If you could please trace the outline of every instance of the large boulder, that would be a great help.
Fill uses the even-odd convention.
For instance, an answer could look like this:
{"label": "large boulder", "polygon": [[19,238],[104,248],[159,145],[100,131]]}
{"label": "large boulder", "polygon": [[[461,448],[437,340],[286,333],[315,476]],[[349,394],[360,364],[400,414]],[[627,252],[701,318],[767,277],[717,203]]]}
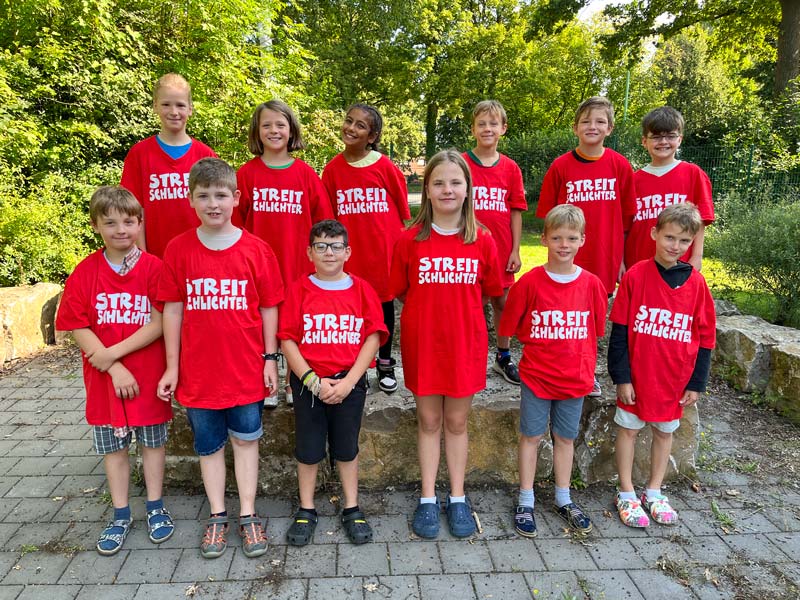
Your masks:
{"label": "large boulder", "polygon": [[776,344],[771,350],[771,369],[765,395],[766,400],[783,414],[796,423],[800,423],[800,341]]}
{"label": "large boulder", "polygon": [[0,342],[0,364],[6,361],[22,357],[37,351],[54,342],[55,338],[54,321],[56,308],[62,289],[60,285],[49,283],[40,283],[35,285],[4,288],[0,288],[0,327],[2,327],[2,338]]}

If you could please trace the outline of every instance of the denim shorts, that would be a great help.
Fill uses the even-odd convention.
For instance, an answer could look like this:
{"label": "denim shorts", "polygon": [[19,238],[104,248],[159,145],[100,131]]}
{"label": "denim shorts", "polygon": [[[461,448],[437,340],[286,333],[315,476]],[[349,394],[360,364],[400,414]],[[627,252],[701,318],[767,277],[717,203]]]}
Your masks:
{"label": "denim shorts", "polygon": [[263,435],[262,414],[264,404],[263,399],[252,403],[223,409],[186,408],[187,417],[194,434],[194,450],[200,456],[205,456],[213,454],[225,446],[229,435],[244,441],[251,441],[260,439]]}
{"label": "denim shorts", "polygon": [[[639,430],[643,428],[648,422],[642,420],[635,414],[629,411],[623,409],[617,406],[614,418],[614,422],[618,425],[626,429]],[[680,419],[662,422],[649,422],[652,427],[664,433],[672,433],[678,429],[680,424]]]}
{"label": "denim shorts", "polygon": [[93,445],[98,455],[104,456],[129,447],[132,440],[132,435],[135,434],[137,442],[140,446],[151,448],[160,448],[166,444],[168,435],[168,423],[164,423],[144,426],[133,426],[126,436],[122,438],[114,436],[114,427],[93,426]]}
{"label": "denim shorts", "polygon": [[563,438],[572,440],[577,439],[584,398],[582,397],[559,400],[540,399],[527,387],[525,383],[521,381],[520,428],[520,432],[523,436],[532,437],[543,435],[547,431],[548,420],[551,424],[552,432]]}

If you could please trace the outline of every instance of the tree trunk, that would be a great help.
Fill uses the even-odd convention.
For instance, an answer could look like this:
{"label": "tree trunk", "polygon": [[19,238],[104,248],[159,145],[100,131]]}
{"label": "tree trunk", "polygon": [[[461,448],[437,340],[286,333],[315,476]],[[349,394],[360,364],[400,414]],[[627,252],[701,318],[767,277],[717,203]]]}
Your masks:
{"label": "tree trunk", "polygon": [[425,129],[426,140],[425,145],[425,153],[426,159],[430,159],[436,152],[436,130],[438,118],[438,104],[434,101],[429,101],[427,105]]}
{"label": "tree trunk", "polygon": [[780,0],[781,10],[781,22],[779,28],[779,33],[777,49],[777,61],[775,69],[775,86],[774,93],[776,97],[784,93],[787,89],[791,81],[798,77],[800,73],[800,0]]}

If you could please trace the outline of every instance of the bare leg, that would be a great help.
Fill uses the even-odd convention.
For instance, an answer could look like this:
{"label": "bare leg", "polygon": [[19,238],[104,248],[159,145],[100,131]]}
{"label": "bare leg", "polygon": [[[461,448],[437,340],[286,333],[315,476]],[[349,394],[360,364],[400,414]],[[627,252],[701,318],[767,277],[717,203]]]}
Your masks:
{"label": "bare leg", "polygon": [[344,502],[342,506],[343,509],[351,508],[357,506],[358,502],[358,455],[351,461],[343,462],[338,460],[336,463],[343,490]]}
{"label": "bare leg", "polygon": [[217,514],[225,511],[225,499],[224,494],[225,490],[226,468],[224,454],[225,448],[224,447],[210,455],[200,457],[201,473],[205,490],[209,501],[211,514]]}
{"label": "bare leg", "polygon": [[165,447],[156,448],[142,447],[143,469],[148,501],[158,500],[162,497],[163,491],[163,484],[165,464]]}
{"label": "bare leg", "polygon": [[[499,329],[499,325],[505,305],[509,290],[509,287],[503,290],[503,295],[499,297],[492,297],[491,301],[493,309],[493,322],[496,333]],[[498,336],[496,338],[497,347],[504,348],[508,348],[510,343],[510,338],[506,336]]]}
{"label": "bare leg", "polygon": [[635,444],[639,431],[625,428],[621,426],[617,428],[617,435],[615,449],[615,455],[619,478],[620,491],[625,492],[635,492],[632,480],[632,471],[633,465]]}
{"label": "bare leg", "polygon": [[318,469],[318,464],[311,465],[302,463],[298,463],[297,470],[301,508],[315,508],[314,498]]}
{"label": "bare leg", "polygon": [[418,456],[421,472],[422,488],[421,493],[422,497],[433,497],[435,493],[435,484],[440,458],[444,397],[438,396],[415,396],[417,408],[418,434]]}
{"label": "bare leg", "polygon": [[444,431],[446,459],[450,478],[450,496],[463,496],[465,473],[468,456],[468,435],[467,422],[473,396],[459,398],[446,397],[444,401]]}
{"label": "bare leg", "polygon": [[231,438],[234,456],[234,466],[240,505],[240,514],[245,515],[255,514],[255,501],[258,476],[259,440],[253,440],[245,441],[232,436]]}
{"label": "bare leg", "polygon": [[520,435],[518,449],[518,463],[520,478],[520,489],[532,489],[534,482],[538,456],[538,450],[542,435],[531,437]]}
{"label": "bare leg", "polygon": [[662,432],[651,426],[652,437],[651,450],[651,458],[650,477],[647,488],[655,490],[660,489],[662,484],[669,460],[672,444],[673,434]]}
{"label": "bare leg", "polygon": [[129,505],[129,500],[130,463],[128,453],[128,448],[125,448],[103,456],[104,467],[114,508],[123,508]]}
{"label": "bare leg", "polygon": [[553,452],[554,456],[554,469],[555,485],[560,488],[564,489],[570,487],[574,453],[574,440],[564,438],[554,433],[552,435],[554,448]]}

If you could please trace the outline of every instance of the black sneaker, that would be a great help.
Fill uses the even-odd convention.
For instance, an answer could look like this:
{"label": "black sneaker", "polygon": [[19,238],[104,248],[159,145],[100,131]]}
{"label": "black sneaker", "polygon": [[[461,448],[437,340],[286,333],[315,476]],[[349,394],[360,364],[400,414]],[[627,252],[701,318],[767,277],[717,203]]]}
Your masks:
{"label": "black sneaker", "polygon": [[380,390],[387,394],[391,394],[398,390],[398,385],[394,370],[397,362],[392,357],[388,365],[381,365],[380,359],[376,364],[378,383]]}
{"label": "black sneaker", "polygon": [[520,379],[517,367],[512,360],[510,356],[506,356],[501,358],[496,358],[492,368],[495,372],[499,374],[508,382],[514,385],[520,385]]}

